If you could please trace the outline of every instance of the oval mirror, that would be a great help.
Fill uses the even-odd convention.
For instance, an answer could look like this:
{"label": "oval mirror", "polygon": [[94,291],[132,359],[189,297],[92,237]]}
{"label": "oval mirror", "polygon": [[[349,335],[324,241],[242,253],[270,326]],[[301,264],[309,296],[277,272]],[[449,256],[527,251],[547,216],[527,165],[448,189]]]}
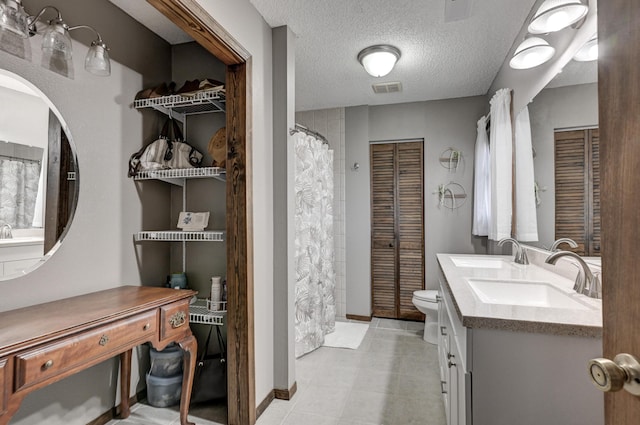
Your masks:
{"label": "oval mirror", "polygon": [[78,173],[75,149],[67,126],[56,108],[40,90],[22,77],[4,70],[0,70],[0,280],[6,280],[24,275],[43,264],[58,248],[72,221],[78,197]]}

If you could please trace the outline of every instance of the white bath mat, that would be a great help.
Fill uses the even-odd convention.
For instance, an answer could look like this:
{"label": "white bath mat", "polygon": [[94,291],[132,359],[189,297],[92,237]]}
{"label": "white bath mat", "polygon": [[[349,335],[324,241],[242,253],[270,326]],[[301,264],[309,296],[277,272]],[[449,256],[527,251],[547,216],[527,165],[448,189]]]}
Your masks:
{"label": "white bath mat", "polygon": [[369,327],[369,324],[335,321],[335,330],[333,333],[325,335],[325,340],[323,346],[330,347],[342,348],[357,349],[360,345]]}

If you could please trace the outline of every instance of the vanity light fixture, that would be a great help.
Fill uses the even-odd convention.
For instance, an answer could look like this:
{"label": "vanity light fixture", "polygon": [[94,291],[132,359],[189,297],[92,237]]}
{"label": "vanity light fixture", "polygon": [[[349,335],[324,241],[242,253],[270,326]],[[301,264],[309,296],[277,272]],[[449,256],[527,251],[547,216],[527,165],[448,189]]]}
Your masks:
{"label": "vanity light fixture", "polygon": [[597,35],[595,35],[581,47],[575,55],[573,59],[580,62],[593,61],[598,59],[598,40]]}
{"label": "vanity light fixture", "polygon": [[401,56],[401,53],[399,49],[390,45],[375,45],[366,48],[359,52],[358,56],[358,60],[369,74],[374,77],[381,77],[390,73]]}
{"label": "vanity light fixture", "polygon": [[27,38],[35,35],[38,31],[37,25],[41,20],[42,15],[48,10],[53,10],[58,15],[53,19],[47,21],[47,25],[42,35],[42,49],[44,53],[52,55],[59,55],[66,60],[70,60],[72,56],[72,45],[69,32],[78,29],[90,29],[96,34],[96,39],[92,42],[85,59],[85,69],[89,72],[101,76],[109,76],[111,71],[108,50],[100,35],[93,27],[86,25],[81,25],[70,27],[63,20],[60,12],[55,6],[44,6],[35,16],[29,16],[24,9],[21,0],[0,0],[0,29],[10,31],[22,38]]}
{"label": "vanity light fixture", "polygon": [[549,45],[549,43],[543,39],[538,37],[529,37],[522,42],[518,47],[509,63],[511,68],[516,69],[528,69],[536,67],[550,60],[555,55],[555,48]]}
{"label": "vanity light fixture", "polygon": [[545,0],[538,9],[534,17],[529,24],[528,29],[529,33],[534,34],[542,34],[559,31],[577,22],[584,17],[585,17],[588,11],[588,6],[584,4],[579,0]]}

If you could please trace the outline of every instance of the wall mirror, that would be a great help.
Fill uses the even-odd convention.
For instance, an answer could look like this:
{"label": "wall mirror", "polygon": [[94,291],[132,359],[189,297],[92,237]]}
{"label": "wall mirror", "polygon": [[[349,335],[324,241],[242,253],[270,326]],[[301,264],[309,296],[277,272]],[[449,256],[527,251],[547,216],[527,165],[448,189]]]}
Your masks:
{"label": "wall mirror", "polygon": [[44,94],[34,85],[16,74],[0,69],[0,280],[12,279],[23,275],[37,268],[56,251],[71,224],[78,198],[78,174],[76,152],[67,126],[56,108]]}
{"label": "wall mirror", "polygon": [[583,62],[571,60],[564,68],[533,100],[529,105],[531,124],[532,142],[536,155],[534,159],[535,176],[538,187],[539,204],[537,213],[539,238],[538,246],[549,248],[556,239],[567,237],[575,240],[579,246],[575,250],[564,244],[560,249],[571,250],[588,257],[600,255],[599,151],[598,122],[597,61]]}

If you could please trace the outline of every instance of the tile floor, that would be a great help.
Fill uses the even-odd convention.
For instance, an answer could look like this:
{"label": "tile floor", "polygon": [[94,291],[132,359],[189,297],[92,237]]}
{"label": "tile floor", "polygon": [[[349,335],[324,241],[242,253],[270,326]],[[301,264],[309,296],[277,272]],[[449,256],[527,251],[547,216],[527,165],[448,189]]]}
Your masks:
{"label": "tile floor", "polygon": [[[291,401],[274,400],[257,421],[258,425],[442,425],[446,423],[440,388],[436,346],[425,343],[421,338],[423,325],[419,323],[374,318],[360,347],[356,350],[322,347],[296,361],[296,374],[298,390]],[[126,420],[111,420],[107,425],[179,424],[178,408],[160,409],[139,403],[133,407],[131,416]],[[227,421],[223,406],[191,406],[191,418],[199,425],[216,425]]]}

